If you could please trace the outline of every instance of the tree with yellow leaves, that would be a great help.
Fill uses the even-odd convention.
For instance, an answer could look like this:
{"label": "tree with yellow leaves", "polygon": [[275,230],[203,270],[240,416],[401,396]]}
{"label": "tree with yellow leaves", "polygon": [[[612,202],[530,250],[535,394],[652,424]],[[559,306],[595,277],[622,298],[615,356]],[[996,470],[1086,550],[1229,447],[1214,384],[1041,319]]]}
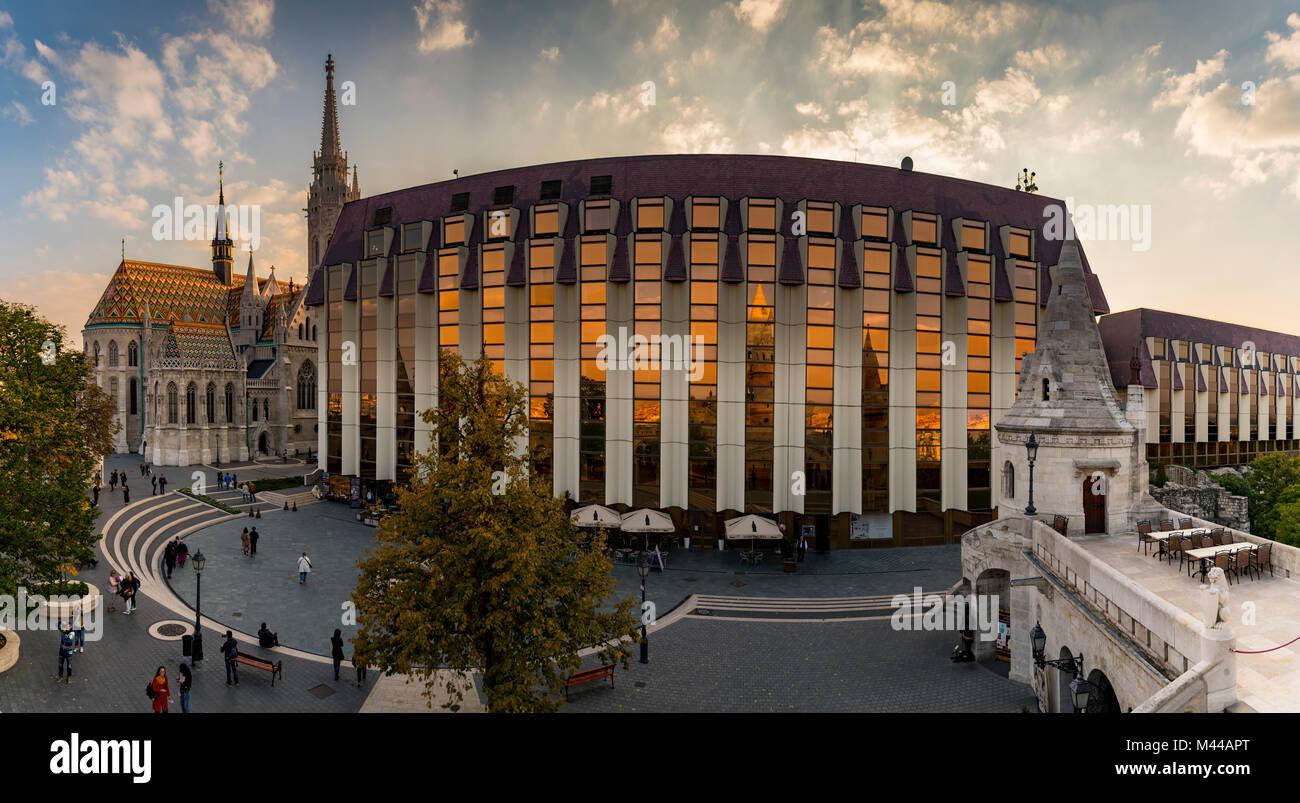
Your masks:
{"label": "tree with yellow leaves", "polygon": [[468,365],[453,353],[442,353],[438,406],[422,413],[436,437],[436,447],[417,454],[411,482],[398,492],[399,512],[381,521],[374,544],[358,563],[361,575],[353,598],[359,627],[354,658],[389,673],[409,674],[423,682],[429,701],[441,681],[451,699],[461,700],[460,684],[437,673],[441,667],[462,677],[480,671],[488,708],[495,712],[554,711],[566,677],[580,666],[579,650],[597,646],[604,661],[627,663],[637,624],[632,597],[608,604],[615,588],[602,534],[579,533],[551,491],[549,479],[529,475],[527,399],[524,387],[499,375],[485,358]]}

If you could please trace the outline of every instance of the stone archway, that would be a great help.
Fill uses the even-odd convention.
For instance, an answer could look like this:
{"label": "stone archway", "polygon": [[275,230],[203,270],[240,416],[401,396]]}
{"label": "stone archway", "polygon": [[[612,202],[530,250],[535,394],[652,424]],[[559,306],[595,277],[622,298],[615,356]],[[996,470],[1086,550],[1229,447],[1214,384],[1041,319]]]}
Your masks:
{"label": "stone archway", "polygon": [[[974,583],[974,592],[977,598],[988,596],[996,597],[996,604],[990,603],[988,608],[1001,619],[1002,611],[1011,611],[1011,575],[1007,569],[987,569],[979,574]],[[1009,667],[1010,641],[1011,623],[1005,623],[998,629],[999,635],[997,639],[989,640],[976,637],[974,651],[978,661],[992,661],[1000,659]],[[983,603],[977,603],[981,608]]]}
{"label": "stone archway", "polygon": [[265,454],[269,453],[269,441],[267,432],[263,431],[258,435],[257,444],[258,453]]}
{"label": "stone archway", "polygon": [[[1074,677],[1073,671],[1054,666],[1051,671],[1055,674],[1055,683],[1051,684],[1053,696],[1049,710],[1054,713],[1074,713],[1073,695],[1070,685]],[[1071,660],[1074,656],[1068,647],[1062,647],[1058,657],[1064,660]]]}
{"label": "stone archway", "polygon": [[1099,474],[1092,474],[1084,477],[1082,485],[1082,505],[1084,513],[1084,534],[1104,534],[1107,530],[1106,499],[1107,481],[1105,475]]}
{"label": "stone archway", "polygon": [[1088,680],[1093,686],[1086,711],[1090,713],[1121,713],[1119,701],[1107,676],[1099,669],[1093,669],[1088,676]]}

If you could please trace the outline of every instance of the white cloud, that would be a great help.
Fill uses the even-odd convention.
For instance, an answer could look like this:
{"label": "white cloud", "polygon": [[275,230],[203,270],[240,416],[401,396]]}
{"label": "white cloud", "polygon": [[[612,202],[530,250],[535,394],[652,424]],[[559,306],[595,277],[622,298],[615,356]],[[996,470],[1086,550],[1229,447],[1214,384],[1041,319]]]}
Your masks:
{"label": "white cloud", "polygon": [[421,35],[418,46],[421,52],[430,52],[456,49],[471,45],[475,38],[463,16],[465,10],[463,0],[422,0],[414,8]]}
{"label": "white cloud", "polygon": [[25,105],[15,100],[8,105],[0,109],[0,114],[6,118],[15,120],[21,126],[31,125],[35,121]]}
{"label": "white cloud", "polygon": [[539,51],[539,56],[543,59],[553,63],[558,61],[560,57],[560,50],[558,46],[552,46],[552,47]]}
{"label": "white cloud", "polygon": [[742,0],[737,4],[729,4],[738,20],[750,26],[760,33],[767,33],[783,16],[787,6],[786,0]]}
{"label": "white cloud", "polygon": [[818,69],[840,77],[862,77],[872,75],[916,76],[929,71],[928,63],[922,61],[903,43],[897,43],[892,33],[887,32],[873,32],[869,24],[863,22],[842,37],[830,26],[824,26],[815,33],[815,63]]}
{"label": "white cloud", "polygon": [[942,3],[935,0],[879,0],[885,14],[880,20],[870,23],[874,29],[901,31],[914,31],[920,34],[948,39],[959,38],[980,39],[989,36],[999,36],[1013,31],[1030,18],[1030,9],[1011,3],[979,4],[970,2]]}
{"label": "white cloud", "polygon": [[208,9],[222,18],[223,27],[244,36],[255,38],[264,38],[272,33],[272,20],[275,5],[274,0],[208,0]]}
{"label": "white cloud", "polygon": [[602,124],[626,125],[636,120],[648,112],[651,107],[642,101],[643,91],[639,83],[621,92],[599,92],[589,98],[581,100],[573,106],[573,113],[597,120]]}
{"label": "white cloud", "polygon": [[823,123],[829,122],[829,116],[820,104],[813,102],[800,102],[795,105],[795,109],[800,115],[812,117]]}
{"label": "white cloud", "polygon": [[1013,55],[1013,65],[1028,72],[1056,72],[1073,65],[1076,61],[1069,56],[1064,48],[1059,45],[1054,44],[1025,51],[1019,51]]}
{"label": "white cloud", "polygon": [[701,102],[699,98],[693,98],[685,104],[677,103],[678,107],[673,116],[674,120],[660,131],[660,142],[669,153],[729,153],[735,151],[735,144],[722,125]]}
{"label": "white cloud", "polygon": [[1300,14],[1293,13],[1288,16],[1286,22],[1292,30],[1290,36],[1285,38],[1281,35],[1270,31],[1264,34],[1270,43],[1268,47],[1266,57],[1268,61],[1279,63],[1286,68],[1294,70],[1300,69]]}

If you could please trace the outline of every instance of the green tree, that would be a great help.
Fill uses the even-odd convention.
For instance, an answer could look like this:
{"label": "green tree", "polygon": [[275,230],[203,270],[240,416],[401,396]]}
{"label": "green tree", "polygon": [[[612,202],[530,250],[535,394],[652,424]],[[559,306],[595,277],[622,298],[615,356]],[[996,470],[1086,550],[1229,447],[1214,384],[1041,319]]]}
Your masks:
{"label": "green tree", "polygon": [[1225,473],[1210,475],[1212,480],[1232,494],[1249,498],[1250,494],[1250,486],[1247,480],[1234,474]]}
{"label": "green tree", "polygon": [[[489,709],[498,712],[554,711],[565,677],[580,666],[579,650],[598,646],[604,660],[627,666],[630,649],[625,639],[637,637],[631,596],[607,606],[615,587],[601,534],[579,534],[546,481],[527,474],[528,457],[519,446],[529,442],[525,388],[498,375],[485,358],[467,365],[455,354],[443,353],[439,405],[421,414],[436,435],[438,447],[418,454],[410,483],[398,492],[400,511],[381,522],[374,544],[359,561],[360,579],[352,598],[358,615],[357,658],[390,673],[410,674],[425,683],[424,695],[432,700],[440,666],[462,675],[480,670]],[[450,699],[462,698],[453,678],[444,683]]]}
{"label": "green tree", "polygon": [[1300,482],[1300,458],[1288,456],[1281,452],[1257,457],[1250,465],[1251,471],[1248,481],[1250,490],[1249,501],[1249,513],[1253,534],[1269,538],[1274,538],[1278,520],[1277,504],[1280,497],[1288,488]]}
{"label": "green tree", "polygon": [[5,491],[0,497],[0,593],[14,594],[19,585],[38,586],[59,581],[62,567],[91,553],[97,537],[94,526],[98,514],[85,495],[99,457],[111,450],[117,429],[111,398],[91,382],[91,370],[82,351],[67,351],[63,329],[40,317],[32,307],[0,301],[0,485]]}
{"label": "green tree", "polygon": [[1273,537],[1279,542],[1295,546],[1300,546],[1300,485],[1291,485],[1278,496],[1274,506],[1275,529]]}

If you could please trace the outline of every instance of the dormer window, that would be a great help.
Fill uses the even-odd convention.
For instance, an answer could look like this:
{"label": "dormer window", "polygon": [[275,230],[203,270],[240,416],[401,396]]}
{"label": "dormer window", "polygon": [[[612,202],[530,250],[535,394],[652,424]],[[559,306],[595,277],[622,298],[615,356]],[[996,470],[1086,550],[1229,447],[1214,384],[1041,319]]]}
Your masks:
{"label": "dormer window", "polygon": [[407,224],[403,229],[403,251],[412,251],[419,250],[423,243],[423,228],[421,224]]}
{"label": "dormer window", "polygon": [[601,201],[589,202],[584,205],[585,211],[585,224],[584,228],[586,233],[610,231],[611,225],[611,208],[610,201]]}
{"label": "dormer window", "polygon": [[1042,382],[1042,401],[1050,401],[1050,386],[1049,379],[1043,377]]}
{"label": "dormer window", "polygon": [[391,205],[377,209],[375,213],[373,225],[377,227],[386,226],[390,223],[391,219],[392,209]]}
{"label": "dormer window", "polygon": [[612,176],[607,175],[601,176],[593,176],[590,181],[590,190],[589,194],[593,196],[608,196],[612,194]]}
{"label": "dormer window", "polygon": [[453,194],[451,201],[451,206],[449,211],[453,213],[466,211],[469,207],[469,193],[467,192]]}
{"label": "dormer window", "polygon": [[383,255],[384,232],[380,230],[366,232],[366,257],[373,257]]}
{"label": "dormer window", "polygon": [[463,243],[465,238],[464,233],[464,219],[458,217],[444,221],[443,244],[445,246],[458,245]]}

